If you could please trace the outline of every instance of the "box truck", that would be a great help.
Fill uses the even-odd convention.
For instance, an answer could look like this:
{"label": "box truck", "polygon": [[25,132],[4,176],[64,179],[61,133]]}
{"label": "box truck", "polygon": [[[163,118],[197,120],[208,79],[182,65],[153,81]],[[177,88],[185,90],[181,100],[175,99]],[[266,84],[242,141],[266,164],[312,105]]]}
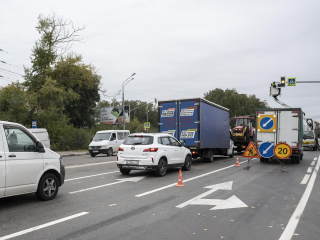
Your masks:
{"label": "box truck", "polygon": [[158,102],[159,111],[158,112],[158,116],[159,132],[164,133],[169,133],[191,150],[192,156],[193,158],[202,157],[207,162],[212,162],[214,158],[214,155],[226,155],[233,157],[234,151],[232,137],[230,130],[230,124],[229,109],[201,98],[194,98],[191,99],[162,100]]}
{"label": "box truck", "polygon": [[[289,145],[292,149],[292,153],[290,157],[292,163],[299,164],[303,157],[303,118],[304,112],[299,108],[269,108],[265,109],[256,109],[256,124],[257,128],[255,141],[260,153],[263,156],[260,159],[261,162],[267,162],[271,159],[276,158],[273,154],[273,148],[279,143],[285,143]],[[267,147],[262,149],[262,144]]]}

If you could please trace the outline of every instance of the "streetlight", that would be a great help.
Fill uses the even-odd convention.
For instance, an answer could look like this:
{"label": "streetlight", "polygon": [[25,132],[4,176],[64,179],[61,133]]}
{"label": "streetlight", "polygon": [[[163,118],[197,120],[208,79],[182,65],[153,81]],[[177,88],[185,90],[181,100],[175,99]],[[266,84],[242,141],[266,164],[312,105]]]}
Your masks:
{"label": "streetlight", "polygon": [[135,78],[130,78],[132,77],[137,73],[134,73],[122,83],[122,108],[123,124],[123,130],[125,130],[125,125],[124,110],[124,86],[134,79]]}
{"label": "streetlight", "polygon": [[[112,96],[108,96],[107,94],[108,97],[112,97],[112,106],[114,109],[114,103],[117,96],[120,95],[121,91],[120,89],[119,91]],[[113,129],[115,129],[115,124],[113,124]]]}

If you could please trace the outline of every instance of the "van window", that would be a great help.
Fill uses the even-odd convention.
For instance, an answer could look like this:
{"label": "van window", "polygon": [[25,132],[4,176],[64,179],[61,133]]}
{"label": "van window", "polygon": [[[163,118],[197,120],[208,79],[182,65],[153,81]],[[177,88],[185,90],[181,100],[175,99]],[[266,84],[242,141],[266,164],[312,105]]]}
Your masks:
{"label": "van window", "polygon": [[110,132],[108,133],[96,133],[93,139],[93,141],[97,141],[95,142],[105,140],[109,140],[110,138],[111,133]]}
{"label": "van window", "polygon": [[119,140],[124,140],[124,133],[122,132],[117,132],[118,141]]}
{"label": "van window", "polygon": [[13,127],[5,126],[5,132],[7,143],[8,144],[9,152],[34,152],[36,148],[36,143],[27,133],[22,130],[18,128]]}
{"label": "van window", "polygon": [[112,141],[117,140],[116,135],[116,133],[112,133],[111,139],[109,140],[114,140]]}

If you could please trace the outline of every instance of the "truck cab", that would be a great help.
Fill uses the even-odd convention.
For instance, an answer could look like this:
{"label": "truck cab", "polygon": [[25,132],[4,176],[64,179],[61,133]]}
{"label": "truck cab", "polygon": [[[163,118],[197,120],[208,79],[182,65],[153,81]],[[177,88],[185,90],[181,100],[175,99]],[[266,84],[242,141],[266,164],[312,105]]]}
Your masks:
{"label": "truck cab", "polygon": [[315,151],[317,149],[316,142],[316,136],[314,130],[304,130],[303,133],[303,148],[306,149]]}

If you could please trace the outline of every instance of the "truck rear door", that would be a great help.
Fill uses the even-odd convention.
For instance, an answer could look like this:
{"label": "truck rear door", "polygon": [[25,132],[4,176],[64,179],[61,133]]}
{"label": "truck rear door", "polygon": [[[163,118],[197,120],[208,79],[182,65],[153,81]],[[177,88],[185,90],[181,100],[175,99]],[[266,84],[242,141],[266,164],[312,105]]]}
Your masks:
{"label": "truck rear door", "polygon": [[179,137],[177,135],[178,131],[178,121],[177,123],[178,115],[177,117],[178,106],[177,102],[170,102],[166,103],[159,103],[159,116],[160,132],[164,133],[168,133],[177,138]]}
{"label": "truck rear door", "polygon": [[279,118],[278,125],[278,134],[277,139],[278,137],[278,143],[280,142],[284,142],[291,146],[291,148],[298,148],[299,146],[299,111],[279,111],[278,118]]}
{"label": "truck rear door", "polygon": [[191,100],[193,101],[181,101],[179,105],[180,105],[179,110],[180,111],[179,116],[179,134],[178,139],[184,141],[186,146],[196,146],[198,145],[199,135],[199,101],[195,100]]}

